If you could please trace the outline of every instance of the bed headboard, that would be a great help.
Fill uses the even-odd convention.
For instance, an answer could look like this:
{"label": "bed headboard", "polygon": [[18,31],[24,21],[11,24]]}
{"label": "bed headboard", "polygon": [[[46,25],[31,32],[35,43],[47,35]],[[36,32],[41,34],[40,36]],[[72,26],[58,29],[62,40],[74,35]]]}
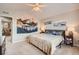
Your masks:
{"label": "bed headboard", "polygon": [[45,34],[46,33],[54,35],[62,35],[64,31],[65,33],[65,30],[64,30],[45,30]]}
{"label": "bed headboard", "polygon": [[49,21],[46,25],[45,23],[45,32],[43,31],[40,32],[43,33],[55,35],[60,35],[65,36],[65,30],[67,29],[66,25],[66,21],[58,21],[52,22],[51,20],[51,24]]}
{"label": "bed headboard", "polygon": [[64,40],[65,38],[65,30],[45,30],[45,32],[40,32],[42,33],[54,35],[59,35],[63,36]]}

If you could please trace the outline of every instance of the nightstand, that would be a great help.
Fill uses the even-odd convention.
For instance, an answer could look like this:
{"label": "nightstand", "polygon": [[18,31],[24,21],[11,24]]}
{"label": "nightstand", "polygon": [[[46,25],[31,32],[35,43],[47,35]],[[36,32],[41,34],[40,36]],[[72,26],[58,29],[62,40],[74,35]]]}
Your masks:
{"label": "nightstand", "polygon": [[70,45],[73,46],[73,32],[71,30],[68,34],[68,35],[65,36],[64,42],[66,45]]}

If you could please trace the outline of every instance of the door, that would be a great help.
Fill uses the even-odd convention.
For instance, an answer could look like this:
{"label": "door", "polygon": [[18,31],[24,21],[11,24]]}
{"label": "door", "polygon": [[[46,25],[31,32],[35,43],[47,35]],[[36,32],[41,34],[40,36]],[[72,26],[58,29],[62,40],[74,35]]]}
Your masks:
{"label": "door", "polygon": [[[1,31],[2,35],[1,40],[2,52],[2,54],[5,54],[5,52],[10,44],[12,43],[12,18],[11,17],[1,16],[1,28],[2,30]],[[6,40],[5,38],[6,36]]]}

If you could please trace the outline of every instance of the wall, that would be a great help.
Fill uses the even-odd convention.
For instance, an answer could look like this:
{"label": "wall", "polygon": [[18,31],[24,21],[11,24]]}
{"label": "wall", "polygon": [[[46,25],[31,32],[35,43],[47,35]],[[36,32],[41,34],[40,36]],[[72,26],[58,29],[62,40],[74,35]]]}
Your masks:
{"label": "wall", "polygon": [[[78,33],[79,29],[79,10],[75,10],[77,11],[71,11],[73,12],[66,13],[52,17],[53,18],[48,17],[50,18],[45,20],[47,21],[52,20],[53,22],[56,21],[66,21],[67,25],[68,31],[73,31],[74,35],[74,44],[75,46],[79,46],[79,31]],[[75,30],[78,29],[77,31]]]}
{"label": "wall", "polygon": [[[27,37],[27,35],[29,35],[33,33],[30,33],[30,34],[24,33],[24,34],[17,34],[17,27],[16,27],[17,26],[16,23],[18,18],[21,18],[21,19],[26,19],[27,17],[34,17],[32,14],[29,13],[26,13],[24,12],[24,13],[23,12],[20,12],[18,13],[18,12],[12,14],[0,14],[0,16],[7,16],[7,17],[12,17],[12,43],[14,43],[25,40],[26,37]],[[0,43],[2,41],[2,29],[0,29]],[[1,17],[0,17],[0,28],[3,28],[1,27],[2,25],[1,25]],[[35,18],[36,19],[36,18]],[[36,32],[35,33],[36,33]],[[34,33],[33,34],[34,34]]]}
{"label": "wall", "polygon": [[[13,43],[21,41],[24,41],[28,35],[36,33],[37,32],[31,33],[26,34],[28,33],[18,34],[17,33],[17,26],[16,28],[17,24],[18,23],[16,23],[18,18],[25,19],[24,18],[26,19],[27,17],[26,16],[29,16],[27,15],[26,14],[25,17],[23,15],[22,15],[17,17],[15,16],[14,15],[13,22],[13,27],[12,25],[13,29],[13,32],[12,30],[13,34],[12,39],[13,39]],[[23,18],[21,17],[23,16]]]}
{"label": "wall", "polygon": [[[37,16],[35,15],[39,13],[33,14],[35,13],[29,13],[28,11],[28,14],[26,10],[26,12],[19,11],[21,12],[18,12],[14,14],[13,13],[8,15],[0,14],[2,17],[2,15],[12,17],[13,18],[12,23],[12,41],[13,43],[25,40],[25,38],[28,37],[26,36],[31,34],[17,34],[17,29],[16,31],[17,27],[16,29],[16,23],[18,18],[22,18],[23,19],[28,17],[26,16],[29,16],[34,17],[39,23],[41,16],[37,17],[38,15]],[[79,14],[79,11],[77,10],[78,11],[74,11],[62,14],[58,15],[56,15],[56,16],[51,18],[49,17],[51,19],[46,19],[49,20],[55,21],[60,20],[60,21],[65,20],[67,23],[67,25],[70,29],[71,30],[75,33],[75,40],[79,39],[79,34],[78,33],[74,31],[74,26],[78,25],[79,16],[78,18]],[[47,20],[42,20],[45,21]],[[35,33],[30,33],[33,34]],[[1,32],[1,28],[0,31]],[[1,24],[1,23],[0,22],[0,24]],[[40,26],[40,23],[39,24]],[[0,35],[1,37],[1,34]]]}

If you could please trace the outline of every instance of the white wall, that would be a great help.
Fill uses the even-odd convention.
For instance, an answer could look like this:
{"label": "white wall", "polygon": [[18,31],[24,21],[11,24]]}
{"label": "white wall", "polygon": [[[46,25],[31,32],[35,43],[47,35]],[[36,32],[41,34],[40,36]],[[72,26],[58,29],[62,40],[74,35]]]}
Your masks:
{"label": "white wall", "polygon": [[[13,43],[21,41],[26,40],[26,38],[28,35],[36,33],[37,32],[31,33],[29,33],[17,34],[17,22],[16,24],[18,18],[20,18],[24,19],[21,17],[23,16],[18,16],[18,17],[17,19],[16,15],[14,19],[13,17],[13,27],[12,25],[13,29],[12,33],[13,32],[12,34],[14,35],[12,35]],[[25,18],[26,20],[26,17]]]}
{"label": "white wall", "polygon": [[[16,26],[17,26],[17,23],[16,23],[18,18],[21,18],[21,19],[27,19],[27,17],[34,17],[34,16],[32,16],[32,14],[24,13],[23,12],[19,12],[20,13],[17,12],[13,14],[0,14],[0,16],[7,16],[7,17],[12,17],[12,43],[19,42],[19,41],[22,41],[25,40],[26,37],[27,37],[27,35],[32,34],[32,33],[29,33],[29,34],[26,33],[23,33],[23,34],[17,34],[17,27]],[[2,41],[2,29],[0,29],[0,43]],[[0,28],[3,28],[1,27],[2,25],[1,25],[1,17],[0,17]],[[36,33],[36,32],[35,33]],[[33,34],[34,34],[34,33]]]}
{"label": "white wall", "polygon": [[[58,21],[62,21],[62,20],[67,22],[67,26],[69,29],[70,30],[73,31],[74,34],[74,40],[79,40],[79,33],[78,33],[75,31],[75,27],[76,25],[79,25],[78,22],[79,21],[79,17],[78,17],[79,16],[79,10],[76,11],[73,11],[65,14],[62,14],[55,17],[55,18],[52,17],[52,19],[51,19],[52,21],[57,21],[58,20]],[[21,15],[19,16],[17,15],[17,16],[14,16],[14,19],[13,19],[13,42],[18,42],[18,41],[21,41],[27,37],[27,35],[30,35],[30,34],[17,34],[17,31],[16,31],[16,19],[23,16],[23,15]],[[40,18],[40,16],[37,19],[39,19]],[[24,16],[26,16],[25,14]],[[32,15],[30,14],[32,16],[33,14]],[[49,19],[46,19],[49,20]],[[18,17],[17,16],[18,16]],[[26,17],[25,17],[26,18]]]}
{"label": "white wall", "polygon": [[75,27],[76,25],[79,30],[79,10],[75,10],[77,11],[74,11],[67,13],[56,16],[53,18],[53,17],[49,19],[47,19],[47,21],[50,20],[54,21],[52,22],[57,21],[66,21],[67,22],[67,26],[69,31],[73,31],[74,35],[74,44],[75,46],[79,46],[79,32],[78,32],[75,30],[76,28]]}
{"label": "white wall", "polygon": [[[40,21],[40,19],[42,17],[42,15],[40,16],[38,15],[38,13],[33,13],[31,12],[30,14],[29,12],[26,11],[26,12],[22,12],[21,10],[20,12],[15,12],[15,13],[12,13],[8,15],[5,15],[5,14],[0,14],[1,16],[4,15],[4,16],[9,16],[9,17],[12,17],[14,19],[12,20],[12,41],[13,43],[25,40],[26,37],[27,37],[27,35],[31,35],[26,33],[26,34],[17,34],[17,27],[16,27],[16,23],[18,18],[21,18],[24,19],[24,18],[27,18],[27,16],[31,16],[31,17],[34,17],[38,21],[39,20]],[[70,27],[72,31],[72,28],[74,28],[74,26],[78,24],[79,17],[78,17],[79,16],[79,11],[68,12],[70,13],[62,14],[55,17],[55,18],[52,17],[51,19],[52,21],[56,21],[56,20],[64,20],[67,21],[67,26]],[[78,33],[76,34],[77,36],[75,36],[75,39],[78,39],[79,38],[78,36],[79,36]],[[1,32],[1,29],[0,29],[0,32]],[[0,37],[1,37],[1,34],[0,34]],[[49,19],[46,19],[49,20]],[[75,31],[74,32],[75,33]],[[44,14],[44,13],[43,13]],[[38,16],[38,17],[37,17]],[[44,20],[45,21],[45,20]],[[0,23],[1,24],[1,23]],[[1,26],[1,25],[0,26]],[[31,33],[32,34],[32,33]]]}

